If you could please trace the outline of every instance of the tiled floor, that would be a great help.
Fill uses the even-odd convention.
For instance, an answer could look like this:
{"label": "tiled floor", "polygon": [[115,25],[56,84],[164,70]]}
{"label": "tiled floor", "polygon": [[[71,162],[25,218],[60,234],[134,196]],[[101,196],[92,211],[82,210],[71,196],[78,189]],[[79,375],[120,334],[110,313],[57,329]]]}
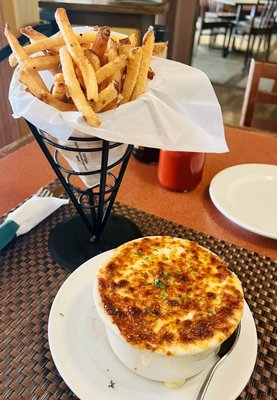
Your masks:
{"label": "tiled floor", "polygon": [[[208,48],[208,42],[206,37],[202,37],[200,46],[194,51],[193,66],[202,70],[207,74],[212,83],[222,109],[223,117],[225,123],[233,125],[239,125],[241,110],[244,96],[245,88],[247,82],[248,70],[243,71],[244,54],[238,52],[229,54],[228,58],[223,58],[221,54],[221,49],[217,48],[211,49]],[[270,119],[276,120],[277,125],[277,106],[258,104],[255,109],[255,116],[263,118],[266,116]],[[272,40],[273,51],[269,60],[277,62],[277,39]],[[270,90],[274,81],[262,80],[262,86],[264,90]],[[220,45],[220,36],[218,42]]]}

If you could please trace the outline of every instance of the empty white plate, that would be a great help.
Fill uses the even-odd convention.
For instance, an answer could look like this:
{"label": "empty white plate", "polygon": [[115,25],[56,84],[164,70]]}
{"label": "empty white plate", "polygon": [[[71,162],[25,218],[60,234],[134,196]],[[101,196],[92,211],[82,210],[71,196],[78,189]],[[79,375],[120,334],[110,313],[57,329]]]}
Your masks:
{"label": "empty white plate", "polygon": [[210,196],[214,204],[221,213],[240,226],[250,231],[270,238],[277,239],[277,166],[268,164],[242,164],[227,168],[218,173],[212,180],[210,184]]}

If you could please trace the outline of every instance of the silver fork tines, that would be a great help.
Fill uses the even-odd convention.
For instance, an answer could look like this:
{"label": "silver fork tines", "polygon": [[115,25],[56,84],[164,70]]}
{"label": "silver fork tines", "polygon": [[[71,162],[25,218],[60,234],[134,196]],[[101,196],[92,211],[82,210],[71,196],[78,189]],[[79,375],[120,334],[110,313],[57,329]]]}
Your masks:
{"label": "silver fork tines", "polygon": [[41,197],[50,197],[54,195],[50,192],[51,191],[47,189],[43,187],[41,188],[36,192],[36,196]]}

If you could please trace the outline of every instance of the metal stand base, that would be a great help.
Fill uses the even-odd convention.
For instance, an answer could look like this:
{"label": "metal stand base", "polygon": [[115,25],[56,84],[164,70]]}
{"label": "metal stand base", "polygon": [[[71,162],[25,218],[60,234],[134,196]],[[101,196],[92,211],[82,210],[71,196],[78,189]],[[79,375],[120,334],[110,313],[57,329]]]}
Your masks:
{"label": "metal stand base", "polygon": [[128,241],[141,237],[141,233],[134,223],[122,216],[114,214],[111,214],[98,243],[93,243],[90,241],[91,235],[83,222],[82,218],[78,215],[66,219],[55,227],[50,234],[49,239],[49,246],[50,252],[54,260],[63,266],[66,270],[73,271],[83,263],[89,259],[101,253],[116,247]]}

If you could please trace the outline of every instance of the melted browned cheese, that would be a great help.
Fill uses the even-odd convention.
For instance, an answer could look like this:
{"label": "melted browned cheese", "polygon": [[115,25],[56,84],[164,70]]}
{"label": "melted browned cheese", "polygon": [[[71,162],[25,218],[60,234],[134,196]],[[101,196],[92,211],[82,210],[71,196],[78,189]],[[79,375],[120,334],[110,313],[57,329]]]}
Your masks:
{"label": "melted browned cheese", "polygon": [[179,354],[186,352],[193,353],[210,349],[224,341],[234,330],[242,317],[243,303],[243,295],[240,282],[221,259],[214,254],[190,241],[163,236],[144,238],[126,243],[114,251],[111,260],[102,268],[98,272],[98,287],[103,306],[106,312],[117,326],[125,340],[136,347],[169,355]]}

